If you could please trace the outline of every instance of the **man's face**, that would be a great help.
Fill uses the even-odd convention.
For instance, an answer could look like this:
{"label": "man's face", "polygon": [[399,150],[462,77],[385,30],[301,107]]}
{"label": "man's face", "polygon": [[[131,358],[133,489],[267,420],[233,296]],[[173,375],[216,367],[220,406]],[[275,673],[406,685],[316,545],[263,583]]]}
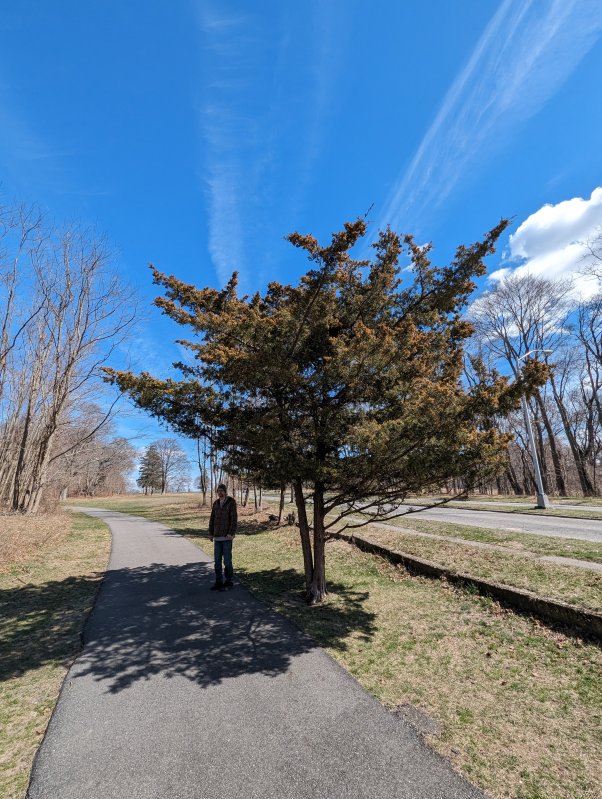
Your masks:
{"label": "man's face", "polygon": [[219,488],[217,492],[219,499],[222,500],[225,498],[226,494],[226,493],[223,489]]}

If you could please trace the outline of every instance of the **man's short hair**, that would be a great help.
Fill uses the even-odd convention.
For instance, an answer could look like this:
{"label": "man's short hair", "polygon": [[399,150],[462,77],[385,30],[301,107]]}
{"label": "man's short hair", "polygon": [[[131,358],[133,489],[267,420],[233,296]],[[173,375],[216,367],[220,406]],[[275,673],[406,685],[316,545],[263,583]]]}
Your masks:
{"label": "man's short hair", "polygon": [[226,485],[222,483],[223,484],[219,484],[217,488],[218,492],[221,489],[225,492],[227,493],[227,487]]}

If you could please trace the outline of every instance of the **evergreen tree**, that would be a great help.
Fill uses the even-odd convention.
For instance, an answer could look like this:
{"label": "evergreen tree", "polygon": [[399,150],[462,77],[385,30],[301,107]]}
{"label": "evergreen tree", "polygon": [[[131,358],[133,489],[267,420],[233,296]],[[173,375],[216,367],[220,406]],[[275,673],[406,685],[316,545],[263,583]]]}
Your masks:
{"label": "evergreen tree", "polygon": [[[348,252],[367,231],[364,220],[346,224],[324,248],[312,236],[295,233],[287,237],[294,246],[305,251],[312,265],[296,287],[272,282],[263,296],[238,297],[236,273],[223,291],[199,289],[152,269],[154,281],[166,291],[155,303],[173,320],[192,329],[197,339],[182,343],[194,353],[198,365],[178,364],[185,378],[179,382],[123,372],[107,373],[139,405],[191,438],[206,435],[226,454],[228,473],[243,474],[263,485],[294,485],[309,602],[321,601],[325,594],[325,542],[329,528],[358,526],[358,511],[382,519],[393,518],[408,494],[439,486],[446,480],[461,476],[466,483],[489,478],[502,468],[508,436],[499,433],[491,422],[493,415],[505,415],[517,406],[521,392],[543,381],[545,369],[535,362],[526,365],[523,379],[513,384],[475,361],[476,381],[467,388],[463,383],[464,345],[473,327],[460,315],[474,287],[473,278],[486,273],[483,261],[508,223],[504,221],[471,247],[460,246],[450,267],[432,267],[427,246],[417,246],[410,235],[402,240],[389,229],[379,234],[373,261],[354,261]],[[407,288],[401,285],[398,261],[405,244],[415,274]]]}
{"label": "evergreen tree", "polygon": [[154,493],[155,490],[160,491],[162,488],[162,476],[161,459],[155,445],[151,444],[146,449],[140,463],[139,471],[139,475],[137,479],[137,485],[146,493]]}

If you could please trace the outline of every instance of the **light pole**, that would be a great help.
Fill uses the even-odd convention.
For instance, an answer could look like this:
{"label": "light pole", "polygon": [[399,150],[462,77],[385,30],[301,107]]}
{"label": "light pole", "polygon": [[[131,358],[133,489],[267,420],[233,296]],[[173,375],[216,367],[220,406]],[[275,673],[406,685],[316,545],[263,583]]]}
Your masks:
{"label": "light pole", "polygon": [[[527,401],[524,392],[521,396],[521,402],[533,463],[536,487],[537,489],[537,508],[550,508],[550,502],[544,490],[540,467],[530,417]],[[522,369],[521,365],[521,361],[528,356],[536,352],[541,352],[546,355],[551,354],[552,350],[537,348],[517,357],[517,363],[518,377],[520,377]]]}

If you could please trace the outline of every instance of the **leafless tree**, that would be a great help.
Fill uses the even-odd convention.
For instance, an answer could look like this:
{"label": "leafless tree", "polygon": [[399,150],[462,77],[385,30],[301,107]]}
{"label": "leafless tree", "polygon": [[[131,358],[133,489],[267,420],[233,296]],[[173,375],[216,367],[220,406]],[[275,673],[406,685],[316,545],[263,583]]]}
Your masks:
{"label": "leafless tree", "polygon": [[[550,281],[529,274],[509,277],[476,301],[470,314],[481,345],[496,357],[504,359],[511,371],[516,377],[520,368],[519,358],[532,350],[540,352],[547,349],[555,352],[562,346],[567,320],[570,311],[569,296],[572,287],[570,281]],[[545,401],[544,392],[538,390],[532,399],[537,408],[536,422],[540,419],[546,432],[553,465],[556,488],[561,496],[567,493],[561,465],[558,443]]]}
{"label": "leafless tree", "polygon": [[[61,232],[45,224],[34,211],[5,212],[4,245],[0,267],[3,290],[0,316],[2,349],[0,353],[1,372],[0,387],[0,504],[29,514],[38,512],[45,491],[50,484],[53,465],[78,445],[76,441],[64,449],[60,433],[80,405],[97,393],[101,380],[100,370],[131,327],[135,316],[131,292],[124,289],[111,265],[111,255],[104,240],[76,226]],[[110,407],[95,429],[86,431],[84,438],[91,437],[110,416]]]}
{"label": "leafless tree", "polygon": [[176,487],[181,484],[183,477],[188,484],[189,482],[189,476],[190,464],[184,451],[176,438],[165,438],[155,441],[152,445],[160,459],[161,477],[161,493],[164,494],[170,486]]}
{"label": "leafless tree", "polygon": [[593,235],[585,242],[586,250],[583,260],[582,273],[588,275],[595,276],[602,285],[602,227],[598,227]]}
{"label": "leafless tree", "polygon": [[[533,349],[536,357],[546,357],[551,368],[547,385],[536,393],[530,403],[535,439],[546,489],[565,495],[569,489],[587,495],[596,495],[595,472],[600,444],[602,365],[602,294],[577,305],[570,281],[544,279],[531,275],[510,277],[477,300],[472,309],[471,318],[475,326],[474,351],[491,365],[499,362],[516,375],[519,368],[519,358]],[[518,415],[507,419],[516,443],[510,447],[506,479],[516,493],[532,490],[532,473],[522,418]],[[552,350],[551,356],[545,356],[542,350]]]}
{"label": "leafless tree", "polygon": [[115,436],[115,425],[111,420],[103,422],[106,413],[96,404],[86,404],[79,409],[57,433],[56,457],[52,458],[49,476],[49,489],[56,495],[65,500],[68,496],[89,496],[106,495],[123,493],[127,488],[130,472],[134,469],[135,457],[135,450],[131,443],[122,437]]}

